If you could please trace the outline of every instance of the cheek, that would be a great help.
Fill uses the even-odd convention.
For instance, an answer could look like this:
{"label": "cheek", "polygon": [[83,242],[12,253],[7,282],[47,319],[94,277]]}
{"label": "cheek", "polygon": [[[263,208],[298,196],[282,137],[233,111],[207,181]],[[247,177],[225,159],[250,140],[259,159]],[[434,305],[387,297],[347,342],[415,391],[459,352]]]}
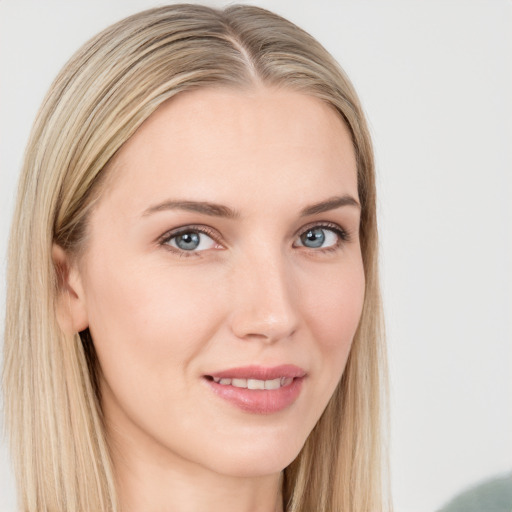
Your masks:
{"label": "cheek", "polygon": [[[304,293],[306,304],[303,308],[304,313],[307,317],[308,322],[312,327],[321,349],[326,352],[343,352],[343,347],[350,344],[357,328],[361,314],[364,298],[364,290],[365,286],[364,273],[362,264],[348,266],[336,272],[332,272],[322,280],[318,279],[315,283],[323,283],[322,286],[317,286],[313,292]],[[309,291],[314,287],[308,287]]]}
{"label": "cheek", "polygon": [[317,276],[316,283],[323,283],[323,286],[312,287],[308,285],[309,293],[304,293],[304,305],[302,309],[304,318],[319,357],[314,369],[316,374],[321,376],[319,383],[320,389],[318,395],[322,397],[322,408],[326,405],[343,373],[352,344],[353,339],[359,324],[364,300],[365,282],[363,266],[361,261],[355,260],[352,264],[338,267],[329,271],[329,275]]}
{"label": "cheek", "polygon": [[202,285],[200,275],[196,280],[188,273],[182,274],[169,272],[168,268],[151,268],[135,264],[127,266],[119,259],[116,263],[109,265],[105,262],[89,274],[87,304],[90,328],[103,372],[106,378],[114,382],[137,381],[147,387],[152,381],[156,384],[172,380],[176,375],[168,369],[177,367],[186,370],[189,363],[215,330],[219,313],[216,309],[216,303]]}

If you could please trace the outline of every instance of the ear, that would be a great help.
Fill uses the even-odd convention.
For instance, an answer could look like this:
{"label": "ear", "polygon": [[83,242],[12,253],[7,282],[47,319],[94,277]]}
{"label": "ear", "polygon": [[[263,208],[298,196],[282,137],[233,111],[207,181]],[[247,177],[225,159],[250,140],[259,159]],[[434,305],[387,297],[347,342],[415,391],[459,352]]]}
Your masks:
{"label": "ear", "polygon": [[52,257],[58,280],[58,287],[56,305],[57,320],[62,331],[67,334],[74,334],[86,329],[89,324],[84,292],[82,284],[82,279],[76,264],[65,251],[63,248],[56,244],[53,244],[52,251]]}

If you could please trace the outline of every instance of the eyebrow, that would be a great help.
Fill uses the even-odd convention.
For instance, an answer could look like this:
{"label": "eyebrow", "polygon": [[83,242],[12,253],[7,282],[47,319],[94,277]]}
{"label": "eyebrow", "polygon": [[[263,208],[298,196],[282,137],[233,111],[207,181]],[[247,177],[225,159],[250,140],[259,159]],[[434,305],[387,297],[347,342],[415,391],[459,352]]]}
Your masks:
{"label": "eyebrow", "polygon": [[[236,219],[240,218],[240,212],[232,209],[224,205],[203,201],[175,200],[168,200],[153,206],[144,211],[143,216],[146,216],[156,212],[177,209],[199,213],[210,216],[221,217],[231,219]],[[352,206],[360,209],[361,207],[358,201],[350,195],[335,196],[328,199],[303,208],[299,216],[304,217],[325,212],[345,206]]]}
{"label": "eyebrow", "polygon": [[169,200],[149,208],[142,214],[144,216],[161,211],[177,209],[199,213],[211,216],[224,217],[224,218],[235,219],[240,217],[240,213],[226,206],[209,202],[181,200]]}
{"label": "eyebrow", "polygon": [[305,208],[301,211],[301,217],[307,216],[315,214],[321,213],[342,207],[347,206],[352,206],[360,209],[361,207],[359,203],[356,199],[349,195],[345,195],[343,196],[336,196],[312,205]]}

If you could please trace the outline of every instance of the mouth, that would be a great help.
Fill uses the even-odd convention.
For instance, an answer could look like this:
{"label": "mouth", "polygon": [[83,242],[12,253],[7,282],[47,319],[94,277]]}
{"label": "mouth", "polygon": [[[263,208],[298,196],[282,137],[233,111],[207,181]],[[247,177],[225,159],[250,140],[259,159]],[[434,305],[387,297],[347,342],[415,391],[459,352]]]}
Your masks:
{"label": "mouth", "polygon": [[289,385],[293,382],[294,378],[288,377],[284,377],[268,380],[253,379],[233,378],[225,378],[206,376],[206,378],[218,384],[225,386],[231,386],[244,389],[257,390],[275,390]]}
{"label": "mouth", "polygon": [[251,366],[231,369],[203,376],[210,388],[217,396],[244,411],[256,414],[269,414],[281,411],[291,406],[299,397],[306,374],[305,370],[293,365],[283,365],[274,367]]}

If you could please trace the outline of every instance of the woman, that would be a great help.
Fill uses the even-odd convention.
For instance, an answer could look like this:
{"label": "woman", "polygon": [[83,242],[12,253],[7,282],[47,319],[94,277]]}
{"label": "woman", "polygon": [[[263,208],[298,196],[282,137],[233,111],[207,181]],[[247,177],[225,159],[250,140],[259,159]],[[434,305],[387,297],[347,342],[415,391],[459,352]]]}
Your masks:
{"label": "woman", "polygon": [[32,133],[21,178],[9,258],[4,380],[6,413],[23,510],[211,510],[362,511],[385,510],[381,425],[385,367],[378,282],[374,176],[371,144],[360,104],[347,78],[320,44],[286,20],[256,7],[236,6],[220,11],[200,6],[176,5],[143,12],[111,26],[84,46],[61,71],[45,100]]}

